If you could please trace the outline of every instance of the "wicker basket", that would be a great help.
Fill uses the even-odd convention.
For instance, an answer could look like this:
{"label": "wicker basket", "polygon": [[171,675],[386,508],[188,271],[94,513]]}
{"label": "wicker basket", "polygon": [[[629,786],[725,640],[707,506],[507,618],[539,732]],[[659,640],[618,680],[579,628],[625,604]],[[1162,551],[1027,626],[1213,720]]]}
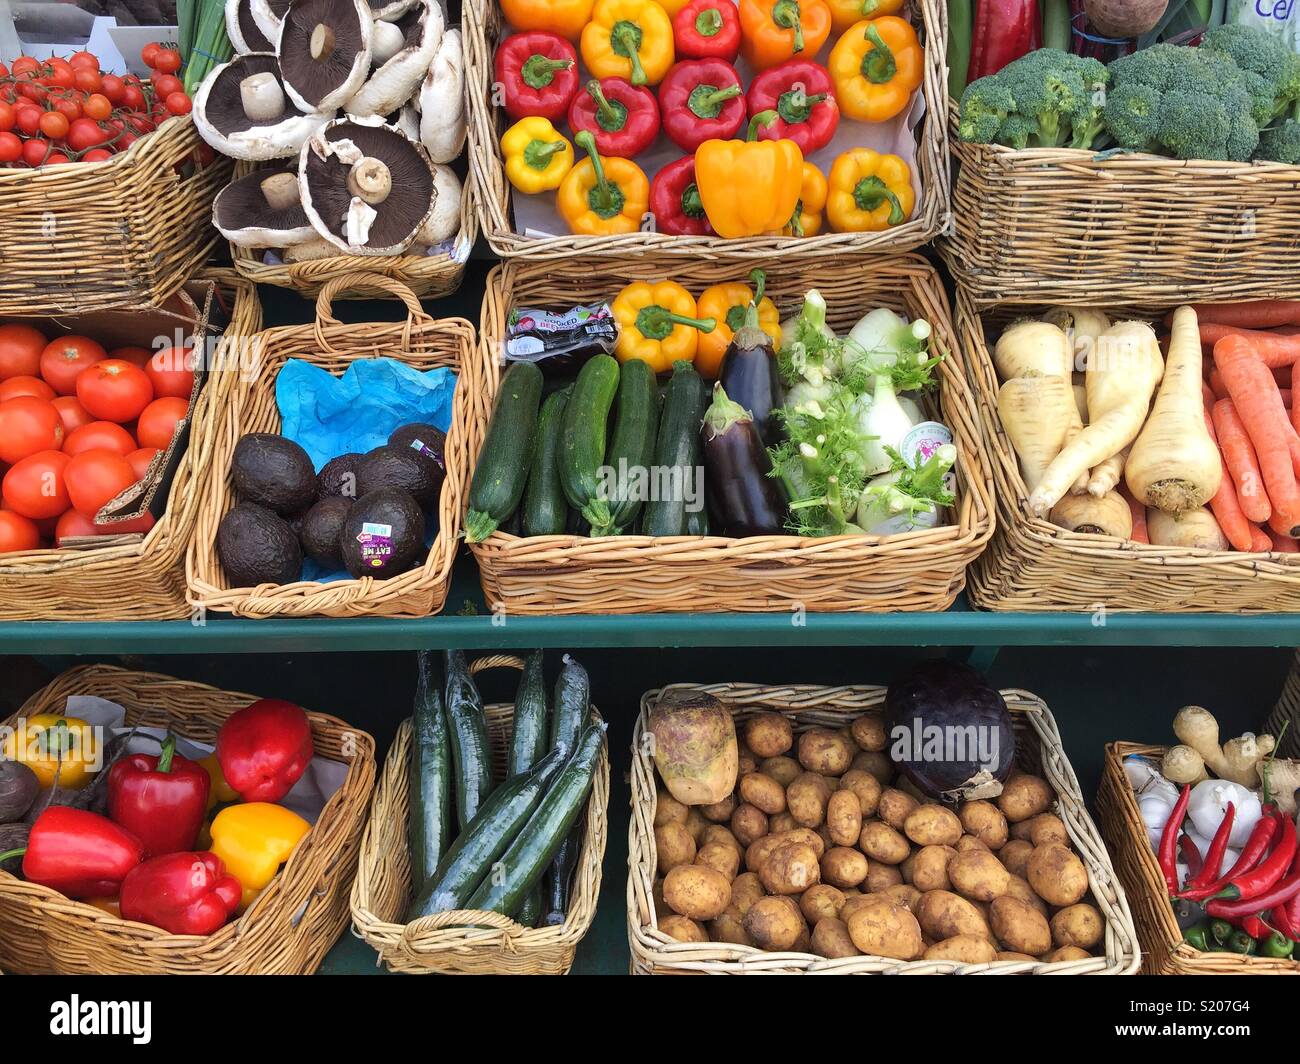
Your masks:
{"label": "wicker basket", "polygon": [[1126,975],[1138,969],[1137,940],[1128,906],[1105,847],[1087,810],[1051,712],[1037,696],[1018,690],[1002,691],[1012,715],[1017,739],[1017,764],[1021,769],[1042,775],[1058,794],[1056,812],[1065,823],[1072,845],[1086,865],[1093,897],[1105,921],[1105,955],[1077,961],[964,964],[953,961],[907,961],[865,956],[829,960],[809,953],[764,951],[755,947],[717,942],[687,943],[675,941],[658,929],[652,891],[657,861],[654,827],[657,788],[653,761],[645,742],[649,713],[668,691],[697,691],[710,693],[726,703],[738,722],[760,712],[780,712],[790,718],[797,733],[812,727],[844,727],[855,717],[883,708],[886,688],[871,686],[826,687],[807,685],[768,687],[747,684],[677,685],[645,693],[632,740],[632,819],[629,835],[628,924],[633,974],[941,974]]}
{"label": "wicker basket", "polygon": [[1162,757],[1167,747],[1125,742],[1107,743],[1097,804],[1103,835],[1115,862],[1115,869],[1132,905],[1134,922],[1142,952],[1142,973],[1177,975],[1251,975],[1300,974],[1300,961],[1218,952],[1202,953],[1184,942],[1169,902],[1168,889],[1148,837],[1135,796],[1123,768],[1124,757],[1134,754]]}
{"label": "wicker basket", "polygon": [[[959,452],[957,501],[950,525],[887,537],[847,536],[818,539],[780,536],[746,538],[625,536],[592,538],[568,535],[522,538],[499,532],[472,546],[489,606],[517,614],[807,610],[831,611],[940,610],[950,605],[964,584],[966,566],[981,552],[993,529],[990,474],[962,364],[963,355],[953,339],[946,297],[935,271],[919,257],[907,256],[838,268],[833,276],[815,262],[768,264],[768,293],[785,313],[797,308],[804,292],[816,285],[827,299],[831,326],[846,330],[866,310],[880,303],[933,323],[936,345],[948,353],[939,368],[943,417],[953,431]],[[505,334],[507,315],[513,305],[567,307],[612,297],[619,286],[632,280],[669,275],[697,294],[710,285],[745,276],[739,265],[672,259],[611,262],[595,276],[589,267],[561,270],[549,264],[509,263],[489,275],[481,329],[489,406],[501,381],[496,353]]]}
{"label": "wicker basket", "polygon": [[[1023,313],[1036,314],[1042,306],[1009,307],[981,317],[969,296],[959,288],[955,321],[992,462],[999,524],[991,544],[971,570],[969,597],[982,608],[994,610],[1039,611],[1075,610],[1092,612],[1121,611],[1198,612],[1300,610],[1300,555],[1234,552],[1146,545],[1099,535],[1073,533],[1029,514],[1027,490],[1013,449],[1003,430],[997,410],[998,381],[985,337],[985,324],[1000,324]],[[1142,318],[1143,310],[1125,311]]]}
{"label": "wicker basket", "polygon": [[[476,377],[481,360],[469,357],[475,339],[472,325],[460,318],[430,319],[412,292],[398,281],[376,274],[343,274],[328,281],[318,297],[315,324],[266,330],[257,337],[262,370],[255,381],[237,381],[218,432],[211,475],[186,561],[189,600],[193,606],[248,617],[325,615],[335,617],[372,616],[422,617],[440,611],[446,597],[457,547],[469,455],[476,452],[485,413],[475,407],[485,403],[483,385]],[[339,377],[357,358],[393,357],[421,371],[448,366],[458,373],[452,420],[446,442],[447,472],[438,507],[439,532],[422,566],[382,581],[369,577],[322,582],[300,581],[282,585],[265,584],[255,588],[230,588],[214,548],[218,524],[235,502],[229,467],[236,441],[247,432],[277,432],[281,424],[275,397],[276,376],[287,359],[294,358],[318,365]],[[339,291],[378,291],[398,296],[407,306],[406,321],[344,325],[332,317],[331,301]]]}
{"label": "wicker basket", "polygon": [[201,142],[188,115],[170,119],[121,154],[101,163],[78,163],[31,170],[7,169],[0,171],[0,247],[9,266],[0,271],[0,315],[66,313],[161,302],[194,275],[216,243],[219,234],[210,225],[212,198],[231,179],[230,161],[219,157],[204,168],[196,168]]}
{"label": "wicker basket", "polygon": [[1022,150],[963,142],[953,134],[952,149],[958,165],[953,197],[953,227],[938,244],[956,281],[979,307],[1006,302],[1139,302],[1150,305],[1300,296],[1300,167],[1277,164],[1177,160],[1142,154],[1122,154],[1103,159],[1092,152],[1065,148]]}
{"label": "wicker basket", "polygon": [[[407,826],[409,811],[408,769],[411,741],[410,720],[402,721],[373,798],[371,816],[362,840],[360,864],[350,897],[354,932],[373,947],[392,970],[407,973],[546,975],[567,974],[573,963],[577,946],[592,924],[599,894],[606,841],[609,792],[609,761],[607,745],[602,749],[587,810],[583,843],[570,894],[570,907],[563,925],[529,929],[500,914],[466,910],[448,911],[404,925],[398,922],[411,899]],[[513,705],[495,704],[486,706],[495,777],[503,778],[513,725]],[[507,655],[476,659],[470,670],[476,674],[494,667],[524,668],[522,660]]]}
{"label": "wicker basket", "polygon": [[947,104],[945,54],[948,29],[947,5],[941,0],[909,0],[908,5],[925,46],[925,76],[920,91],[924,94],[926,114],[921,123],[917,154],[921,192],[910,221],[878,233],[829,233],[807,238],[756,237],[728,240],[716,237],[675,236],[647,231],[608,237],[563,236],[535,237],[515,233],[512,217],[512,194],[498,142],[509,122],[495,102],[493,59],[503,28],[502,12],[495,0],[466,0],[463,11],[468,92],[470,161],[480,226],[493,250],[504,258],[564,259],[574,255],[622,256],[644,250],[693,257],[711,253],[737,257],[835,257],[854,252],[904,251],[921,246],[950,224],[949,181],[947,158],[948,129],[943,118]]}
{"label": "wicker basket", "polygon": [[[113,537],[104,546],[39,550],[0,557],[0,619],[91,621],[134,619],[174,619],[188,617],[183,556],[196,524],[200,499],[213,458],[216,432],[237,373],[211,371],[195,405],[187,448],[173,477],[165,509],[147,535]],[[215,352],[214,365],[220,367],[239,339],[261,329],[261,309],[254,286],[228,270],[211,270],[199,277],[218,281],[230,308],[230,321]]]}
{"label": "wicker basket", "polygon": [[[272,883],[237,920],[208,937],[174,936],[156,927],[123,920],[46,888],[0,872],[0,965],[5,971],[32,974],[310,974],[348,924],[347,892],[355,871],[360,839],[375,774],[374,743],[370,735],[327,715],[310,713],[316,753],[350,766],[345,780]],[[63,713],[68,695],[95,695],[124,706],[128,723],[170,728],[186,738],[212,745],[224,720],[257,697],[163,676],[91,664],[69,670],[30,698],[11,721],[41,713]]]}
{"label": "wicker basket", "polygon": [[1300,758],[1300,649],[1297,649],[1281,693],[1275,705],[1261,728],[1261,733],[1271,734],[1276,737],[1280,736],[1276,756],[1284,758]]}

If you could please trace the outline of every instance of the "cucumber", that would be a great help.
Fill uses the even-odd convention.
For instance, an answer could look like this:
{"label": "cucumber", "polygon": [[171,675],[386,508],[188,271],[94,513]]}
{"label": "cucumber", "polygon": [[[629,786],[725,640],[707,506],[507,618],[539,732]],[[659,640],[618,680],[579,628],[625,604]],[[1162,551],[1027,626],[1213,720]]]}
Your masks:
{"label": "cucumber", "polygon": [[648,362],[633,358],[621,365],[615,417],[606,463],[614,475],[612,496],[609,500],[611,527],[601,530],[593,529],[593,535],[617,535],[632,526],[644,502],[640,495],[641,476],[650,473],[654,455],[658,416],[658,398],[656,377]]}
{"label": "cucumber", "polygon": [[469,908],[512,915],[518,912],[528,894],[538,883],[583,810],[592,786],[597,762],[601,752],[604,724],[591,724],[583,731],[573,753],[517,836],[466,904]]}
{"label": "cucumber", "polygon": [[516,916],[516,921],[525,927],[532,928],[538,926],[541,918],[542,900],[542,890],[536,887],[527,894]]}
{"label": "cucumber", "polygon": [[409,790],[408,839],[409,844],[412,894],[418,896],[434,872],[451,840],[450,780],[452,775],[450,741],[444,708],[439,671],[432,651],[422,651],[417,654],[417,683],[412,722],[412,748],[408,774]]}
{"label": "cucumber", "polygon": [[478,542],[485,539],[518,508],[527,478],[543,382],[541,370],[531,362],[516,362],[506,372],[477,462],[469,493],[465,525],[468,542]]}
{"label": "cucumber", "polygon": [[701,499],[698,510],[687,509],[685,515],[685,534],[693,536],[706,536],[710,535],[710,529],[707,508]]}
{"label": "cucumber", "polygon": [[[697,477],[701,461],[700,429],[707,406],[707,393],[701,377],[687,361],[677,361],[665,395],[655,451],[654,464],[656,470],[662,477],[666,469],[679,469],[681,477]],[[684,490],[661,493],[670,497],[647,502],[642,512],[641,533],[650,536],[678,536],[687,534],[687,517]]]}
{"label": "cucumber", "polygon": [[566,389],[553,393],[543,402],[536,427],[536,445],[533,450],[522,507],[523,530],[526,536],[558,535],[564,533],[569,511],[559,477],[558,457],[563,415],[569,400],[571,389]]}
{"label": "cucumber", "polygon": [[455,778],[457,817],[462,831],[473,819],[493,788],[487,721],[482,700],[470,673],[463,652],[457,650],[444,652],[446,675],[445,704],[449,727],[452,762]]}
{"label": "cucumber", "polygon": [[580,820],[564,840],[546,872],[544,880],[545,915],[542,920],[544,927],[562,924],[567,916],[572,877],[580,853],[585,824]]}
{"label": "cucumber", "polygon": [[610,355],[598,354],[589,359],[580,370],[562,419],[559,462],[560,482],[568,502],[596,529],[608,528],[610,522],[609,504],[603,499],[600,471],[605,462],[608,417],[619,384],[618,362]]}
{"label": "cucumber", "polygon": [[490,873],[493,865],[516,837],[549,791],[552,782],[567,760],[557,751],[551,753],[530,772],[513,776],[496,789],[479,810],[478,814],[464,829],[440,862],[435,872],[409,910],[407,922],[439,912],[463,908],[467,899]]}
{"label": "cucumber", "polygon": [[528,770],[545,755],[548,748],[549,714],[543,674],[543,655],[540,649],[529,654],[518,688],[514,705],[513,730],[507,772],[512,775]]}
{"label": "cucumber", "polygon": [[590,681],[587,671],[577,660],[566,654],[556,685],[549,747],[553,749],[560,748],[567,752],[571,752],[579,735],[588,721],[590,710]]}

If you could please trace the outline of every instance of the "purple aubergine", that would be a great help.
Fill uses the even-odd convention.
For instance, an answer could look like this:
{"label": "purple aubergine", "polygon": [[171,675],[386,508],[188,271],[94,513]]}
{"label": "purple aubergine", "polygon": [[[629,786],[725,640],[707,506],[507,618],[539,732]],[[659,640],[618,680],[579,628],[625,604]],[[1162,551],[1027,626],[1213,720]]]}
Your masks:
{"label": "purple aubergine", "polygon": [[722,382],[715,384],[713,401],[706,412],[701,429],[705,475],[705,492],[714,533],[732,537],[783,534],[788,511],[787,502],[780,481],[770,475],[772,467],[766,448],[748,411],[728,396]]}
{"label": "purple aubergine", "polygon": [[728,321],[734,330],[732,339],[724,354],[718,379],[728,395],[749,413],[762,440],[769,447],[776,447],[783,438],[783,429],[775,413],[785,402],[772,339],[759,328],[757,306],[762,297],[762,285],[760,280],[755,299],[746,308],[733,307],[727,318],[738,317],[736,322]]}

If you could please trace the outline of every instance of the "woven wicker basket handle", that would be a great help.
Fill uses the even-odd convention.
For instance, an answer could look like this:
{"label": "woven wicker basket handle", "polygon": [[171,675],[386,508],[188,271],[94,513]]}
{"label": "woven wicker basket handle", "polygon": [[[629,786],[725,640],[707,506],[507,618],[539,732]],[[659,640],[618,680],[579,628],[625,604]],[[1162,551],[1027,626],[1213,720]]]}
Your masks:
{"label": "woven wicker basket handle", "polygon": [[525,661],[521,657],[510,655],[492,655],[479,658],[470,664],[470,672],[474,675],[496,668],[510,668],[521,672],[525,666]]}
{"label": "woven wicker basket handle", "polygon": [[431,317],[425,312],[414,292],[399,280],[378,273],[359,271],[341,275],[324,283],[317,299],[314,327],[317,341],[323,351],[337,353],[324,336],[325,328],[342,324],[332,314],[332,302],[341,292],[367,289],[385,292],[399,299],[406,305],[408,312],[403,328],[402,349],[409,350],[411,328],[416,322],[425,323],[432,321]]}

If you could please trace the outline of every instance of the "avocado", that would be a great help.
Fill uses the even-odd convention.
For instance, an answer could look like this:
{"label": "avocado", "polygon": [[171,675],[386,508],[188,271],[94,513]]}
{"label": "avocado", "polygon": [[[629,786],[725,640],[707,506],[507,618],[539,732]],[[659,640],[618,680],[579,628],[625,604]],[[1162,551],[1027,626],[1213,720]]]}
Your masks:
{"label": "avocado", "polygon": [[425,423],[411,423],[398,427],[388,438],[388,445],[411,449],[436,465],[441,474],[445,477],[446,467],[445,454],[446,434],[435,426]]}
{"label": "avocado", "polygon": [[289,515],[304,510],[314,502],[316,497],[316,476],[311,460],[301,446],[285,437],[272,433],[253,433],[242,436],[236,444],[232,458],[231,471],[235,489],[247,501],[262,505],[282,515]]}
{"label": "avocado", "polygon": [[436,507],[443,479],[434,464],[410,448],[387,445],[373,449],[362,457],[357,466],[356,490],[359,498],[382,488],[395,488],[409,493],[422,509],[428,510]]}
{"label": "avocado", "polygon": [[317,497],[321,499],[343,496],[350,498],[356,498],[356,466],[362,456],[359,452],[349,452],[332,458],[325,464],[317,475]]}
{"label": "avocado", "polygon": [[340,542],[344,521],[353,504],[353,499],[340,496],[335,496],[319,500],[305,515],[299,535],[305,554],[324,568],[337,570],[343,568]]}
{"label": "avocado", "polygon": [[382,488],[361,497],[353,504],[344,522],[341,544],[343,561],[349,573],[355,577],[368,576],[384,580],[408,570],[424,550],[425,517],[410,493],[394,488]]}
{"label": "avocado", "polygon": [[297,537],[287,522],[270,509],[252,502],[241,502],[222,518],[217,531],[216,542],[217,555],[231,587],[251,587],[266,583],[281,584],[297,580],[302,569],[302,551]]}

